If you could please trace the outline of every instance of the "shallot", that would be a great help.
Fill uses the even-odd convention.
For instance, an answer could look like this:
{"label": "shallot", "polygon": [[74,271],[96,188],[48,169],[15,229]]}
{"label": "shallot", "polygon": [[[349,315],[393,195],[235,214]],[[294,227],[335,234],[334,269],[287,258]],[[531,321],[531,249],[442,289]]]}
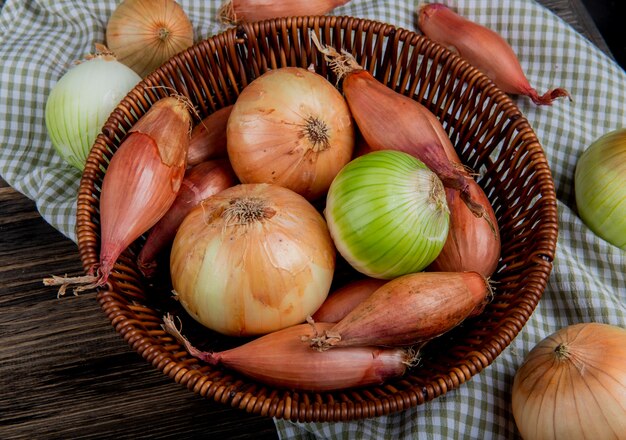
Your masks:
{"label": "shallot", "polygon": [[485,208],[487,222],[475,217],[466,209],[457,191],[446,189],[446,198],[450,213],[450,225],[447,238],[442,250],[427,270],[440,271],[456,272],[475,271],[480,273],[485,277],[490,277],[496,269],[500,258],[501,245],[497,219],[490,201],[481,187],[469,174],[468,170],[464,167],[445,130],[435,115],[426,111],[429,120],[440,138],[448,159],[467,175],[470,195]]}
{"label": "shallot", "polygon": [[[312,328],[307,324],[300,324],[267,334],[237,347],[219,352],[204,352],[196,348],[183,336],[170,315],[165,315],[164,320],[164,329],[184,345],[189,354],[211,365],[222,365],[265,384],[282,388],[321,392],[380,384],[391,378],[401,376],[414,363],[417,356],[412,350],[398,348],[354,347],[343,348],[321,352],[311,349],[305,340],[314,336]],[[316,323],[319,330],[331,329],[333,323]]]}
{"label": "shallot", "polygon": [[550,105],[556,98],[565,97],[571,98],[569,93],[564,88],[555,88],[541,95],[531,86],[513,49],[501,35],[486,27],[460,16],[445,5],[435,3],[423,5],[419,10],[418,21],[418,28],[430,39],[446,46],[456,52],[494,81],[497,86],[507,93],[527,95],[536,105]]}
{"label": "shallot", "polygon": [[98,264],[90,268],[88,275],[77,279],[58,277],[44,279],[45,285],[60,285],[59,294],[63,295],[68,285],[80,284],[74,292],[105,285],[117,259],[127,247],[159,221],[174,202],[184,177],[191,125],[190,102],[182,96],[171,96],[157,100],[135,124],[112,157],[103,179],[100,200],[100,256]]}
{"label": "shallot", "polygon": [[273,18],[312,15],[323,15],[342,5],[346,4],[350,0],[227,0],[222,5],[218,13],[220,21],[228,23],[253,22]]}
{"label": "shallot", "polygon": [[[323,351],[335,347],[366,346],[406,346],[422,344],[449,331],[460,324],[477,308],[482,308],[489,301],[492,294],[490,285],[483,276],[475,272],[419,272],[400,277],[388,282],[374,292],[356,307],[332,328],[323,330],[322,334],[310,339],[311,346]],[[310,320],[313,327],[318,324]]]}

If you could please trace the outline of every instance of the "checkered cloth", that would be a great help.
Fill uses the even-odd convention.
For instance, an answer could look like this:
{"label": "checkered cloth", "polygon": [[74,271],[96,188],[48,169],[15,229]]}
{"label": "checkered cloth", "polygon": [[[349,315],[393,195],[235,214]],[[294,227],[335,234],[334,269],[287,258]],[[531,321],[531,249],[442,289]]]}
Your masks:
{"label": "checkered cloth", "polygon": [[[540,92],[558,86],[566,88],[573,97],[573,103],[561,98],[552,106],[537,107],[524,97],[514,98],[530,122],[544,148],[554,176],[558,199],[560,235],[554,267],[545,294],[532,317],[519,335],[489,367],[456,390],[423,405],[388,416],[346,423],[297,423],[276,419],[277,432],[284,439],[345,438],[373,439],[388,438],[445,438],[508,439],[519,436],[511,413],[511,387],[514,374],[528,352],[540,339],[568,324],[595,321],[626,327],[626,253],[602,240],[587,228],[576,214],[573,184],[575,164],[582,151],[602,134],[626,125],[626,74],[619,66],[550,11],[531,0],[472,0],[442,1],[461,14],[500,33],[514,48],[531,83]],[[80,174],[57,156],[46,133],[44,118],[45,102],[51,88],[72,63],[93,50],[95,42],[104,42],[105,23],[117,4],[117,0],[7,0],[0,15],[0,174],[13,187],[35,201],[43,218],[68,237],[75,240],[75,203]],[[395,0],[353,0],[332,13],[373,19],[416,31],[415,12],[419,2]],[[196,39],[206,38],[222,30],[216,19],[220,1],[196,0],[179,0],[195,27]]]}

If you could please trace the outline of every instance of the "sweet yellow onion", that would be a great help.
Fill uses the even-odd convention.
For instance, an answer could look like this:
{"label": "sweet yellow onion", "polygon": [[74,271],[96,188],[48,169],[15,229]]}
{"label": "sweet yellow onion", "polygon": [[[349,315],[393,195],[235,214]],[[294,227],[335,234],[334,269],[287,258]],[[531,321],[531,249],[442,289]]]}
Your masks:
{"label": "sweet yellow onion", "polygon": [[345,101],[336,88],[320,75],[302,68],[284,67],[267,72],[253,81],[243,90],[233,107],[227,126],[227,151],[233,168],[242,183],[271,183],[286,187],[312,200],[324,195],[336,174],[351,159],[354,146],[354,129],[350,112]]}
{"label": "sweet yellow onion", "polygon": [[106,34],[107,47],[118,57],[119,61],[131,68],[143,77],[147,75],[177,53],[193,45],[193,26],[182,7],[175,0],[124,0],[118,5],[107,23]]}
{"label": "sweet yellow onion", "polygon": [[626,439],[626,329],[603,323],[584,323],[567,326],[557,331],[540,342],[531,350],[515,375],[512,391],[512,408],[515,421],[524,440],[541,439]]}
{"label": "sweet yellow onion", "polygon": [[226,335],[244,336],[265,334],[302,322],[319,308],[328,295],[335,267],[335,250],[323,217],[305,198],[286,188],[269,184],[239,184],[210,197],[189,213],[179,228],[171,250],[170,263],[173,287],[182,305],[191,316],[206,327]]}
{"label": "sweet yellow onion", "polygon": [[626,127],[605,134],[590,145],[578,160],[575,172],[575,194],[578,213],[586,225],[596,234],[617,247],[626,250],[626,193],[624,184],[626,180]]}

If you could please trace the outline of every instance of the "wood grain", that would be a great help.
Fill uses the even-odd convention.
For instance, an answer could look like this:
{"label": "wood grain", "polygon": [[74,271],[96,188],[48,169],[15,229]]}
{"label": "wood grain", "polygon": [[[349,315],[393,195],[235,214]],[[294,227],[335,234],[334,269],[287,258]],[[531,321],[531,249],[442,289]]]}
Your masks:
{"label": "wood grain", "polygon": [[[197,437],[275,439],[277,435],[272,419],[252,415],[199,397],[162,374],[139,356],[116,334],[97,303],[94,292],[57,298],[55,288],[42,286],[42,279],[52,274],[80,275],[82,270],[76,244],[64,237],[41,218],[32,202],[0,180],[0,339],[0,439],[137,438],[193,438]],[[607,53],[608,49],[580,1],[540,1]]]}

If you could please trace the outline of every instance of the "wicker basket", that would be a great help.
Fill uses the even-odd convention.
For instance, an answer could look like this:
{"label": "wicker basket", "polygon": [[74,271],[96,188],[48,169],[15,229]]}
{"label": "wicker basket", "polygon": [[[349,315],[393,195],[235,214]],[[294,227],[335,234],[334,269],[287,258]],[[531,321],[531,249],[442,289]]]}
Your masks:
{"label": "wicker basket", "polygon": [[174,90],[189,96],[203,117],[234,102],[244,86],[269,69],[285,66],[315,67],[316,71],[334,83],[335,77],[309,39],[309,29],[316,31],[322,43],[347,50],[382,83],[424,104],[441,120],[464,162],[480,173],[479,182],[492,203],[501,229],[502,257],[493,279],[497,286],[494,299],[480,315],[425,346],[421,363],[402,377],[379,386],[324,393],[274,389],[223,368],[209,366],[192,357],[160,328],[165,311],[183,317],[184,334],[196,345],[204,349],[219,350],[243,343],[205,330],[188,318],[170,293],[171,284],[167,274],[150,285],[141,278],[134,261],[143,237],[120,257],[107,284],[98,291],[97,298],[114,327],[133,349],[165,374],[202,396],[252,413],[300,421],[342,421],[379,416],[419,405],[453,390],[491,364],[520,331],[538,303],[550,274],[557,240],[556,198],[549,166],[533,130],[513,102],[486,77],[446,49],[417,34],[382,23],[348,17],[321,16],[280,19],[239,26],[201,42],[167,62],[132,90],[111,115],[89,156],[81,182],[78,203],[78,245],[85,271],[98,262],[99,244],[99,191],[107,163],[126,133],[151,104]]}

